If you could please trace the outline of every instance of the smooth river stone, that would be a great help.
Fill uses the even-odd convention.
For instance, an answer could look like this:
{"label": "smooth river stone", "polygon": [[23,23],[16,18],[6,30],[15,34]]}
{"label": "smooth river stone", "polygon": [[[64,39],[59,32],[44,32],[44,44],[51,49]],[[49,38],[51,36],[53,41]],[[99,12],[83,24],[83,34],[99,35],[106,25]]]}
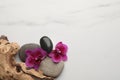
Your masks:
{"label": "smooth river stone", "polygon": [[20,48],[19,52],[19,56],[21,60],[21,61],[25,62],[27,56],[26,55],[25,51],[28,49],[32,50],[36,48],[40,48],[40,45],[35,43],[27,43],[29,44],[25,44]]}
{"label": "smooth river stone", "polygon": [[46,51],[48,53],[50,53],[51,52],[53,48],[53,44],[50,38],[46,36],[43,36],[40,40],[40,44],[42,49]]}
{"label": "smooth river stone", "polygon": [[60,75],[64,67],[64,62],[62,61],[58,63],[54,63],[51,59],[51,58],[48,57],[44,59],[41,63],[39,69],[44,72],[42,73],[47,76],[54,77],[56,77]]}

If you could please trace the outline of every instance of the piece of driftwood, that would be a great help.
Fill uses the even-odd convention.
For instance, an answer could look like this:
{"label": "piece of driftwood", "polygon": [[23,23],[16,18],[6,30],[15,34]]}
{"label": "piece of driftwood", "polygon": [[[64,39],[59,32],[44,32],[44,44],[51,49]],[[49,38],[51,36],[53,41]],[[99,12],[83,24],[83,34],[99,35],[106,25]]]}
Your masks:
{"label": "piece of driftwood", "polygon": [[43,75],[42,71],[37,71],[33,69],[30,69],[26,67],[25,63],[19,62],[21,63],[17,63],[15,60],[15,56],[17,53],[19,49],[19,45],[18,44],[13,42],[11,43],[9,42],[6,36],[1,36],[0,39],[0,80],[34,80],[33,76],[34,77],[38,78],[36,79],[39,80],[55,80],[51,77],[48,77],[44,75]]}

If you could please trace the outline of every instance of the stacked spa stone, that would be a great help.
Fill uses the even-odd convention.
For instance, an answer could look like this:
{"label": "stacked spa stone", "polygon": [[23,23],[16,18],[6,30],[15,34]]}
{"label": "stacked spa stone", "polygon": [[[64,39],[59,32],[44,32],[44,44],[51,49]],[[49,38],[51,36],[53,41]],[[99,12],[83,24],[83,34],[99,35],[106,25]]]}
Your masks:
{"label": "stacked spa stone", "polygon": [[[44,50],[49,54],[52,50],[53,48],[53,44],[49,37],[45,36],[43,36],[40,40],[40,45],[35,43],[31,43],[25,44],[20,48],[19,52],[19,56],[21,60],[21,61],[25,62],[27,55],[26,57],[25,51],[28,49],[32,49],[30,50],[37,48],[42,48]],[[51,59],[52,58],[46,57],[41,63],[39,68],[42,72],[43,70],[44,75],[52,77],[56,77],[59,76],[62,71],[64,67],[64,62],[62,61],[58,63],[54,63]]]}
{"label": "stacked spa stone", "polygon": [[27,43],[29,44],[25,44],[20,48],[19,52],[19,56],[21,60],[21,61],[25,62],[26,58],[27,57],[25,52],[27,49],[31,49],[32,50],[36,48],[40,48],[40,45],[35,43]]}

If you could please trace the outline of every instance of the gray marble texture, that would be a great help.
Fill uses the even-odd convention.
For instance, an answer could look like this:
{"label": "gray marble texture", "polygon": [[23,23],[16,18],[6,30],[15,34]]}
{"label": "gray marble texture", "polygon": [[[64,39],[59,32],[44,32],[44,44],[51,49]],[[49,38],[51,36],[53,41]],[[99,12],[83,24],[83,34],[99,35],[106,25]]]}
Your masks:
{"label": "gray marble texture", "polygon": [[55,48],[55,46],[57,42],[61,41],[69,46],[68,56],[68,60],[65,64],[64,70],[61,75],[56,79],[59,80],[120,80],[120,0],[0,0],[0,34],[3,35],[1,34],[7,35],[10,41],[14,41],[19,43],[21,45],[32,42],[39,43],[40,36],[41,37],[45,35],[48,36],[52,39]]}

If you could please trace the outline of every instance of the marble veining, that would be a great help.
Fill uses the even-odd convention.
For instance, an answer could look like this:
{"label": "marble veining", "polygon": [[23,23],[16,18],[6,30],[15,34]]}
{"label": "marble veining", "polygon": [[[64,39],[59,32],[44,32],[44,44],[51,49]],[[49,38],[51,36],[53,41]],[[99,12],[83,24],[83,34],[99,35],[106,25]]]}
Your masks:
{"label": "marble veining", "polygon": [[[13,4],[11,1],[10,3],[6,1],[7,4],[3,4],[1,2],[0,8],[1,16],[0,14],[1,19],[0,21],[0,25],[19,25],[36,26],[42,26],[40,25],[44,26],[50,23],[65,24],[69,25],[74,24],[74,21],[78,23],[78,22],[82,22],[83,26],[85,25],[86,27],[86,24],[83,24],[83,21],[87,19],[89,19],[90,20],[92,18],[94,19],[95,17],[95,21],[94,21],[92,20],[93,22],[90,22],[90,23],[95,24],[93,23],[95,22],[96,25],[96,20],[98,20],[97,23],[100,21],[101,23],[101,18],[107,18],[107,17],[109,14],[111,18],[112,17],[116,16],[116,14],[118,14],[117,18],[119,16],[119,12],[115,13],[113,13],[114,10],[115,9],[119,7],[120,7],[120,2],[118,1],[110,2],[104,3],[104,2],[97,5],[96,4],[88,6],[84,8],[84,7],[84,5],[80,7],[83,7],[80,11],[78,6],[77,9],[78,10],[71,9],[67,11],[66,9],[66,11],[62,10],[61,11],[65,12],[61,14],[61,13],[55,13],[50,15],[50,14],[48,15],[46,14],[47,10],[42,16],[38,14],[36,15],[34,15],[34,8],[36,8],[43,7],[38,5],[36,6],[38,7],[33,7],[33,9],[30,10],[29,7],[32,8],[31,5],[32,6],[31,4],[27,5],[27,1],[25,2],[19,1],[22,3],[17,2],[13,0]],[[57,8],[50,8],[55,10],[58,12],[59,12],[59,8],[58,9],[57,11]],[[102,12],[104,12],[105,10],[105,13],[102,14]],[[3,18],[3,15],[7,15],[5,16]],[[114,8],[114,9],[111,9],[111,7]],[[38,11],[35,10],[35,12],[38,12]],[[30,15],[26,16],[28,15],[27,14],[32,14]],[[32,11],[33,10],[33,12],[33,13],[29,13],[32,12]],[[52,3],[53,2],[49,3],[52,4]],[[69,3],[67,4],[72,4],[70,3]],[[15,9],[19,8],[18,9],[18,10]],[[120,10],[120,9],[118,9],[116,10]],[[44,4],[46,5],[45,2]],[[55,11],[51,12],[52,13]],[[110,13],[112,12],[113,14]],[[3,2],[5,3],[5,1]],[[59,7],[59,6],[56,6],[58,7]],[[19,10],[20,8],[20,12]],[[31,1],[32,3],[32,0]],[[34,4],[34,1],[33,2]],[[25,6],[25,9],[24,8]],[[43,11],[44,13],[44,10]],[[24,12],[25,11],[25,14]],[[40,10],[39,12],[40,13]],[[96,13],[97,12],[99,13]],[[89,24],[89,22],[88,23]]]}
{"label": "marble veining", "polygon": [[69,59],[66,63],[63,72],[57,80],[75,80],[73,79],[82,80],[120,80],[120,47],[120,0],[0,0],[0,34],[4,34],[8,36],[9,36],[10,40],[16,41],[20,43],[20,45],[30,42],[34,42],[40,40],[38,36],[42,36],[46,35],[52,38],[55,44],[56,43],[61,40],[62,41],[66,42],[69,46]]}

